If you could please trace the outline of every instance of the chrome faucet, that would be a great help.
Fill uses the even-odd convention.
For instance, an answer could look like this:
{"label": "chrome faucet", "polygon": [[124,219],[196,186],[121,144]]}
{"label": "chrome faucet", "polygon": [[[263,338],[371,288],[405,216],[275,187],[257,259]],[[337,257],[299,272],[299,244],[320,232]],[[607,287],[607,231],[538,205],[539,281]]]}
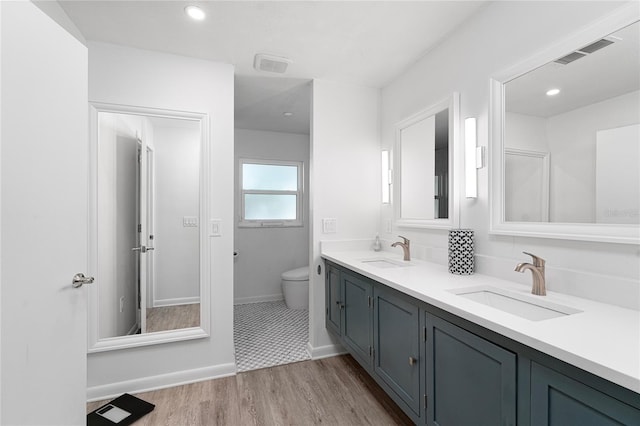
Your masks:
{"label": "chrome faucet", "polygon": [[523,273],[527,269],[531,270],[533,279],[532,294],[542,296],[546,295],[545,278],[545,260],[537,256],[526,252],[522,252],[530,256],[531,256],[533,260],[533,264],[529,263],[520,263],[515,267],[515,271]]}
{"label": "chrome faucet", "polygon": [[404,256],[403,260],[406,261],[410,261],[410,240],[402,236],[398,236],[404,240],[404,242],[396,242],[392,244],[391,243],[391,247],[401,246],[403,250]]}

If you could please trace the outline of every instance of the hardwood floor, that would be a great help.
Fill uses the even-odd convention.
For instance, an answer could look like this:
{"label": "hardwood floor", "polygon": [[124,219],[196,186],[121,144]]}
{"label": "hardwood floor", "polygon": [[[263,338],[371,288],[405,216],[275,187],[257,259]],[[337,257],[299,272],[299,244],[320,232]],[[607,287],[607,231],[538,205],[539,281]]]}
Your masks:
{"label": "hardwood floor", "polygon": [[147,308],[147,326],[146,331],[150,332],[179,329],[199,326],[200,322],[200,303],[195,304],[180,305],[152,308]]}
{"label": "hardwood floor", "polygon": [[[344,355],[313,361],[303,361],[297,363],[240,373],[234,376],[149,392],[135,395],[156,405],[155,410],[136,422],[135,426],[150,425],[230,425],[234,426],[253,425],[412,425],[411,421],[358,364],[350,355]],[[87,403],[88,413],[109,401]]]}

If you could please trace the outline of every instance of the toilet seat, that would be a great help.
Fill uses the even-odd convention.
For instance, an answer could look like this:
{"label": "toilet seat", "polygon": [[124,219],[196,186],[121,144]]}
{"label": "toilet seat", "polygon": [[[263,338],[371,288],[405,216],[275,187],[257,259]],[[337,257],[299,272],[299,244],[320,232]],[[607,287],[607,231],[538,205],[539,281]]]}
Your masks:
{"label": "toilet seat", "polygon": [[301,267],[296,269],[290,270],[282,273],[282,279],[288,281],[305,281],[309,279],[309,267]]}

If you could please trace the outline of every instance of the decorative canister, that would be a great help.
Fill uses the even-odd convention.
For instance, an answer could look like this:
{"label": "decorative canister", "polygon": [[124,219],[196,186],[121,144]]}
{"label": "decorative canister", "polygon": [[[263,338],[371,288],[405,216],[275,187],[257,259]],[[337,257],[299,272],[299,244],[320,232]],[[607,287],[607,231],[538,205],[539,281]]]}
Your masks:
{"label": "decorative canister", "polygon": [[469,229],[453,229],[449,231],[448,250],[448,264],[449,272],[453,274],[464,275],[470,275],[474,273],[474,253],[473,230]]}

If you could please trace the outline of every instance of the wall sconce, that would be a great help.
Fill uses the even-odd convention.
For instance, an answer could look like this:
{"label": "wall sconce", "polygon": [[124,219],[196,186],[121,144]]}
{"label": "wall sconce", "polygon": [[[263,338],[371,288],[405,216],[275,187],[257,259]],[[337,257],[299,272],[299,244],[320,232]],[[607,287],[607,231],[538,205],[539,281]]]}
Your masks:
{"label": "wall sconce", "polygon": [[477,147],[477,133],[476,118],[472,117],[470,118],[466,118],[464,123],[465,127],[465,194],[467,198],[477,198],[477,168],[481,168],[483,165],[483,154],[482,147]]}
{"label": "wall sconce", "polygon": [[391,175],[392,172],[389,167],[390,165],[389,151],[384,149],[381,153],[381,172],[382,204],[390,204],[390,195]]}

